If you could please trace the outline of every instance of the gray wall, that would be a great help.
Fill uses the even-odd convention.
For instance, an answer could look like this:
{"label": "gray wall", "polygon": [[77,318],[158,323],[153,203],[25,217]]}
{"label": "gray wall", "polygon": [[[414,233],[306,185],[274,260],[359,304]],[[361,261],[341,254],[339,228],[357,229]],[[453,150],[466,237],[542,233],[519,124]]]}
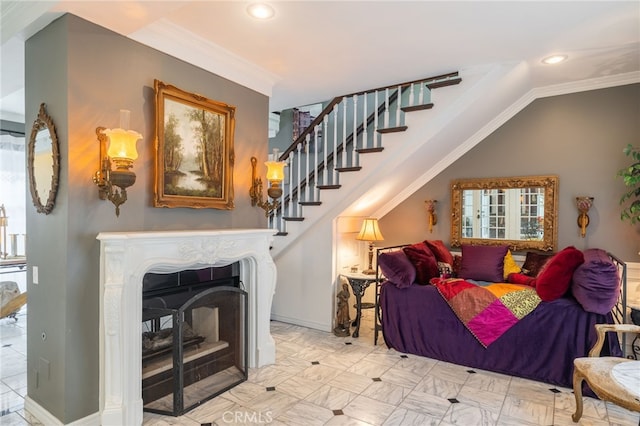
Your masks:
{"label": "gray wall", "polygon": [[[610,251],[629,262],[639,262],[640,226],[621,221],[619,200],[625,189],[622,179],[616,177],[617,170],[630,164],[630,159],[623,154],[623,148],[630,143],[637,146],[640,142],[640,84],[635,84],[536,100],[511,119],[380,220],[380,226],[385,238],[384,246],[414,242],[426,239],[440,239],[448,243],[450,239],[450,181],[459,178],[496,177],[554,174],[559,175],[558,250],[570,245],[580,249],[599,247]],[[575,204],[575,196],[586,195],[595,197],[594,205],[589,213],[591,221],[585,238],[580,237],[576,221],[578,214]],[[425,199],[437,199],[438,224],[434,228],[433,233],[429,233],[424,203]]]}
{"label": "gray wall", "polygon": [[[266,228],[264,212],[251,206],[248,195],[251,155],[266,160],[268,133],[268,98],[258,93],[71,15],[65,15],[26,41],[26,123],[32,123],[42,101],[55,123],[60,144],[61,170],[59,191],[54,211],[48,215],[38,214],[32,206],[27,207],[28,283],[29,304],[28,327],[28,396],[63,422],[68,423],[98,411],[99,327],[99,245],[95,235],[103,231],[139,231],[181,229]],[[181,88],[236,107],[234,189],[235,210],[153,208],[155,108],[154,78]],[[113,204],[99,199],[92,177],[98,166],[98,143],[94,133],[97,126],[117,127],[120,109],[131,110],[131,127],[145,136],[138,144],[139,157],[134,166],[138,181],[128,191],[128,200],[121,208],[120,218],[116,218]],[[39,284],[33,284],[33,266],[39,267]],[[50,375],[45,374],[49,363]]]}

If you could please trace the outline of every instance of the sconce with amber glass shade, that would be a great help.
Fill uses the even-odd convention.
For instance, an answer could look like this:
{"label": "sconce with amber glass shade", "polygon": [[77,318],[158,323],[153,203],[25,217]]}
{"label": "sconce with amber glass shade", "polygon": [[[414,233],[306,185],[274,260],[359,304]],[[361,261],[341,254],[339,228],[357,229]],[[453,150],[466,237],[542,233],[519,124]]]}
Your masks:
{"label": "sconce with amber glass shade", "polygon": [[[100,199],[112,201],[116,208],[116,214],[119,218],[120,207],[127,199],[126,189],[134,184],[136,179],[135,173],[130,170],[138,156],[136,145],[137,141],[143,138],[141,134],[133,130],[128,130],[130,112],[126,110],[120,110],[120,128],[108,129],[101,127],[96,128],[96,133],[100,146],[100,169],[94,173],[93,181],[98,186]],[[116,169],[112,171],[112,162]]]}
{"label": "sconce with amber glass shade", "polygon": [[[281,205],[279,199],[282,195],[282,189],[280,185],[284,178],[284,168],[287,162],[281,161],[269,161],[265,162],[267,169],[266,178],[269,184],[267,191],[267,195],[273,201],[263,200],[262,179],[257,176],[257,157],[251,157],[252,175],[252,184],[249,191],[252,206],[256,206],[260,207],[264,210],[267,217]],[[277,158],[277,150],[274,154],[274,158]]]}
{"label": "sconce with amber glass shade", "polygon": [[576,205],[580,213],[577,220],[577,223],[580,228],[580,235],[584,238],[586,234],[586,228],[589,224],[590,220],[587,213],[593,205],[594,197],[580,196],[576,198]]}
{"label": "sconce with amber glass shade", "polygon": [[378,221],[376,218],[366,218],[363,222],[360,232],[355,239],[369,242],[368,265],[367,269],[362,271],[363,274],[372,275],[377,272],[373,269],[373,250],[374,242],[385,240],[379,228]]}

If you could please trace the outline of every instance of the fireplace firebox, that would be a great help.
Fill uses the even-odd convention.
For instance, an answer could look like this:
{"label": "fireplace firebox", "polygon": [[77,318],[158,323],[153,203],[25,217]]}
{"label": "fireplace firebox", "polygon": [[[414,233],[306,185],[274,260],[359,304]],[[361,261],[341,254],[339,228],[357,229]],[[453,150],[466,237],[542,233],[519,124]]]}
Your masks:
{"label": "fireplace firebox", "polygon": [[144,411],[179,416],[247,379],[248,341],[248,293],[241,288],[238,262],[224,267],[211,267],[168,274],[149,273],[144,276],[142,300],[142,396]]}

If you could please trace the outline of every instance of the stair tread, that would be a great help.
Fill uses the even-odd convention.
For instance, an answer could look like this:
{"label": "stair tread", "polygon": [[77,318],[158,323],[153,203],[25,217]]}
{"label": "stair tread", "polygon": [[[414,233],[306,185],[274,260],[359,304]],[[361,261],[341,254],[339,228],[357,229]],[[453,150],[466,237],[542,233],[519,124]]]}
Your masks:
{"label": "stair tread", "polygon": [[375,148],[364,148],[356,149],[356,153],[357,152],[360,154],[372,153],[377,152],[381,152],[385,149],[382,147],[377,147]]}
{"label": "stair tread", "polygon": [[303,201],[298,203],[300,204],[298,205],[307,206],[318,206],[322,204],[322,202],[318,201]]}
{"label": "stair tread", "polygon": [[433,108],[434,104],[432,103],[427,103],[429,104],[425,104],[410,106],[403,107],[400,109],[404,112],[409,112],[421,110],[425,110]]}
{"label": "stair tread", "polygon": [[339,167],[335,168],[336,171],[341,172],[349,172],[358,171],[362,169],[362,167],[358,166],[354,167]]}
{"label": "stair tread", "polygon": [[462,80],[459,76],[458,78],[439,81],[434,82],[426,84],[427,88],[431,89],[448,86],[455,85],[459,84]]}
{"label": "stair tread", "polygon": [[283,217],[282,219],[286,221],[303,221],[304,219],[304,217]]}
{"label": "stair tread", "polygon": [[278,232],[275,234],[273,235],[278,236],[287,236],[288,234],[288,232],[278,231],[280,232]]}
{"label": "stair tread", "polygon": [[339,185],[319,185],[318,184],[317,189],[338,189],[342,186],[338,184]]}
{"label": "stair tread", "polygon": [[382,128],[377,129],[377,132],[382,133],[388,133],[403,132],[407,130],[408,128],[408,126],[396,126],[398,127]]}

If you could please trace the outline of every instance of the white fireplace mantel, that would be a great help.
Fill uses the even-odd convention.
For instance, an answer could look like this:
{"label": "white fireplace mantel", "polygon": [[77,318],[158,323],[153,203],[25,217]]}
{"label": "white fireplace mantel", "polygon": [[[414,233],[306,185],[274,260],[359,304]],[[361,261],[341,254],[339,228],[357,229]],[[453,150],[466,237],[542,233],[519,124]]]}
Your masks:
{"label": "white fireplace mantel", "polygon": [[102,425],[138,425],[142,423],[143,409],[141,383],[142,283],[144,275],[149,272],[168,273],[189,269],[213,266],[223,266],[236,262],[240,262],[240,279],[248,295],[249,314],[248,335],[248,367],[258,367],[275,362],[275,344],[270,332],[270,313],[276,281],[276,268],[269,251],[275,230],[267,229],[241,229],[235,230],[143,232],[112,232],[100,233],[97,237],[100,243],[100,416]]}

